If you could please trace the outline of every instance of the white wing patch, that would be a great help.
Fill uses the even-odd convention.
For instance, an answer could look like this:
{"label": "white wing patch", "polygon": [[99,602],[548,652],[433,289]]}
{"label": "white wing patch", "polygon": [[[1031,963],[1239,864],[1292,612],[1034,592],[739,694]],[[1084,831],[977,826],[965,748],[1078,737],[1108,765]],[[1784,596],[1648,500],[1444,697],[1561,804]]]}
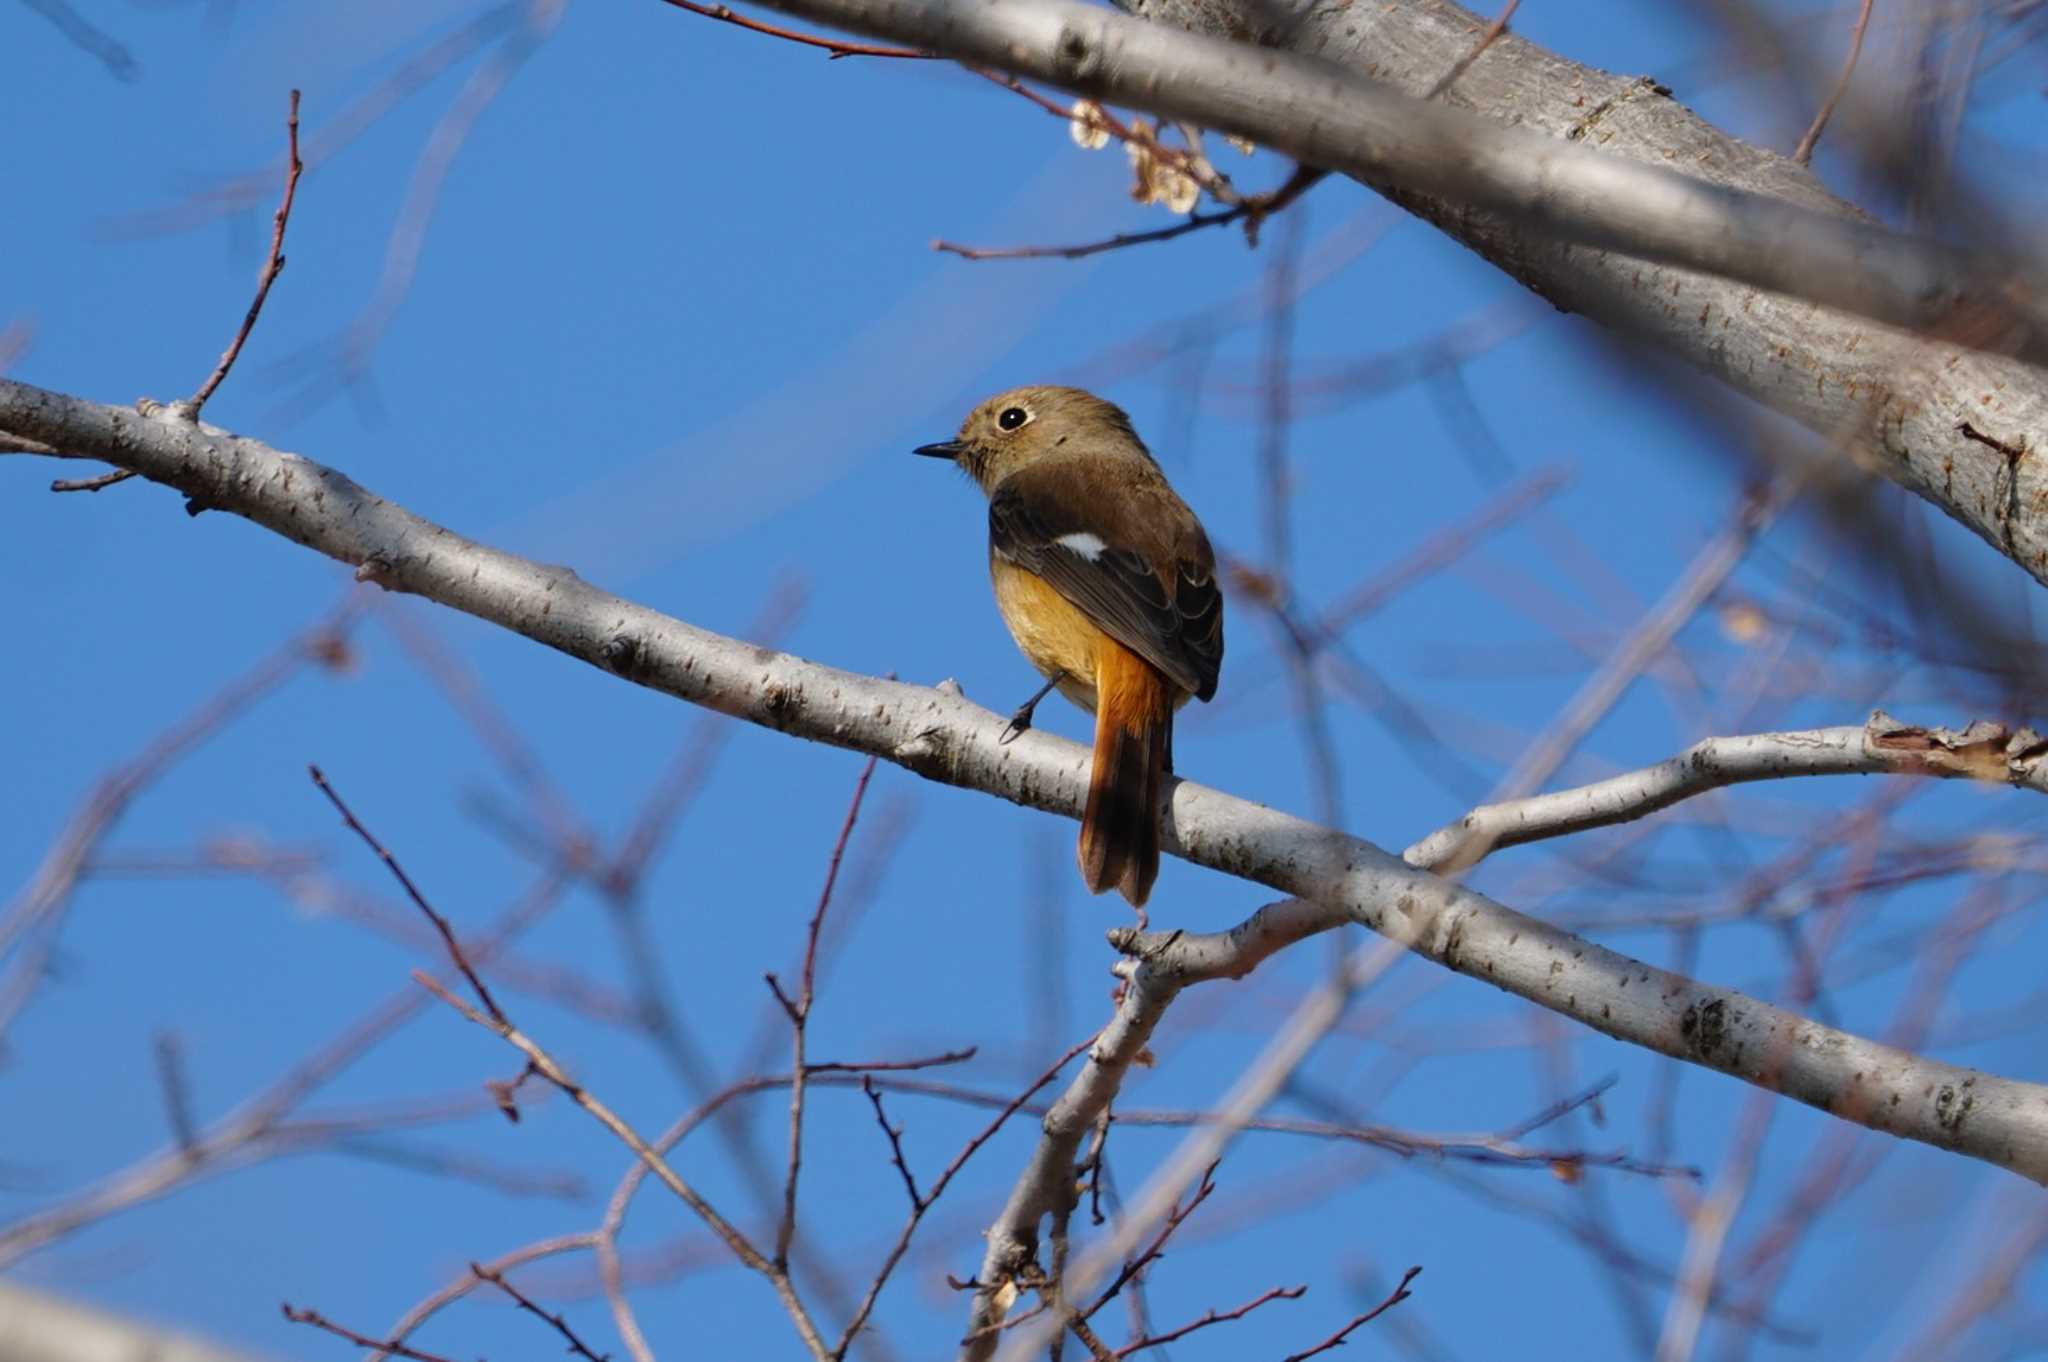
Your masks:
{"label": "white wing patch", "polygon": [[1071,533],[1059,537],[1053,542],[1091,561],[1098,559],[1106,547],[1105,541],[1095,534],[1083,531]]}

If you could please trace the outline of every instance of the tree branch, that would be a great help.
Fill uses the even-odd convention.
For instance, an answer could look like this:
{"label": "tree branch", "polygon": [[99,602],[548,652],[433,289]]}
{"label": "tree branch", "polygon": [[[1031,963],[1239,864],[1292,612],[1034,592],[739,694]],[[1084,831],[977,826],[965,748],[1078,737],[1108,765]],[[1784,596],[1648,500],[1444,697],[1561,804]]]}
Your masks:
{"label": "tree branch", "polygon": [[[1870,467],[1938,505],[2041,581],[2047,581],[2048,466],[2032,458],[2030,432],[2048,429],[2048,378],[2024,362],[2048,363],[2048,291],[2010,263],[1889,232],[1823,188],[1804,164],[1721,132],[1674,101],[1664,86],[1572,63],[1504,32],[1434,105],[1421,98],[1471,47],[1488,22],[1448,0],[1404,0],[1397,4],[1276,7],[1264,0],[1119,0],[1151,24],[1065,0],[996,0],[968,7],[937,0],[768,0],[772,8],[1055,84],[1078,93],[1251,138],[1309,164],[1344,171],[1445,230],[1554,304],[1661,347],[1699,370],[1831,439],[1874,447]],[[1995,446],[1964,438],[1964,422],[1994,426]]]}
{"label": "tree branch", "polygon": [[1878,710],[1865,725],[1705,739],[1662,763],[1582,787],[1482,806],[1417,843],[1404,855],[1410,864],[1438,869],[1465,858],[1458,850],[1466,845],[1495,850],[1637,819],[1708,791],[1736,784],[1806,776],[1891,773],[2000,782],[2048,794],[2048,741],[2028,727],[2014,732],[1999,724],[1979,721],[1961,732],[1904,725]]}
{"label": "tree branch", "polygon": [[[231,512],[357,568],[358,576],[480,617],[646,687],[777,731],[878,756],[922,776],[1073,818],[1084,805],[1088,753],[1083,746],[1036,729],[1003,746],[1004,718],[970,702],[951,684],[928,688],[850,673],[704,631],[591,586],[566,568],[544,566],[477,543],[416,515],[311,460],[165,414],[108,407],[0,378],[0,430],[126,467],[186,494],[196,506]],[[1728,1074],[1881,1130],[1965,1154],[2048,1184],[2048,1088],[1984,1075],[1840,1032],[1746,995],[1697,982],[1609,950],[1417,868],[1360,839],[1184,780],[1172,786],[1161,836],[1164,849],[1194,863],[1332,907],[1413,951],[1633,1044]]]}

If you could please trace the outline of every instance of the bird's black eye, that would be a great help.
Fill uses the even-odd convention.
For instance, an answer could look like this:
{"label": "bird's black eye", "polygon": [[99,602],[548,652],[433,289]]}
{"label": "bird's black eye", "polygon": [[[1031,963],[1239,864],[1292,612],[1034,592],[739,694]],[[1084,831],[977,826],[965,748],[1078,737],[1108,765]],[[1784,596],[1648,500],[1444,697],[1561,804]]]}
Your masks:
{"label": "bird's black eye", "polygon": [[1030,414],[1021,407],[1012,406],[1005,409],[998,415],[998,426],[1005,431],[1014,431],[1027,422]]}

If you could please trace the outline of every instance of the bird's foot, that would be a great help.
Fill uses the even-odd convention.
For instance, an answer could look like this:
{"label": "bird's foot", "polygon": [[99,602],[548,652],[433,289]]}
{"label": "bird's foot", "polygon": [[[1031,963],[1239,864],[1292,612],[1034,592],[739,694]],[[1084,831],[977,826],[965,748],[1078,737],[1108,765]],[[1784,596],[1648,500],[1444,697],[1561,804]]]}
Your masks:
{"label": "bird's foot", "polygon": [[1009,722],[998,741],[1000,745],[1007,745],[1031,728],[1036,707],[1065,677],[1065,672],[1056,674],[1026,701],[1013,712]]}

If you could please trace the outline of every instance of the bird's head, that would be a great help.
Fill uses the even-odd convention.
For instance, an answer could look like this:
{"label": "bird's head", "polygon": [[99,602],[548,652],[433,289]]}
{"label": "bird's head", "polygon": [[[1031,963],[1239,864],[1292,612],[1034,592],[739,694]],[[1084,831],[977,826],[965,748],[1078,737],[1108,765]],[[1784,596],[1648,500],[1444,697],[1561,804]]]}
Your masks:
{"label": "bird's head", "polygon": [[1040,385],[1014,388],[983,401],[969,413],[955,438],[918,447],[914,453],[952,460],[988,493],[1013,472],[1050,457],[1152,458],[1119,407],[1078,388]]}

